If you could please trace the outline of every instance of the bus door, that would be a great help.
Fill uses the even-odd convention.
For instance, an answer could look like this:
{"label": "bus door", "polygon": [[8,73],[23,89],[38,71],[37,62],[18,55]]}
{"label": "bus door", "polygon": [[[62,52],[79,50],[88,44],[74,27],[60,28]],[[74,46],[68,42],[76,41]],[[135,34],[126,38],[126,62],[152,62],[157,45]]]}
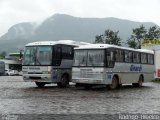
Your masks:
{"label": "bus door", "polygon": [[53,59],[54,63],[52,63],[56,66],[60,66],[61,65],[62,57],[62,50],[61,46],[56,46],[54,50],[55,51],[54,54],[55,52]]}

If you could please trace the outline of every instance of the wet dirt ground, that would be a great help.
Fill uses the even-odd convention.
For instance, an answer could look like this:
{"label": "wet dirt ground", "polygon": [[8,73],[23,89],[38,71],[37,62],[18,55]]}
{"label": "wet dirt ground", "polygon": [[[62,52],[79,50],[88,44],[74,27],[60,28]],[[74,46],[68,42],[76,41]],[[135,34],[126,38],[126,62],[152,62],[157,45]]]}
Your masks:
{"label": "wet dirt ground", "polygon": [[160,83],[152,83],[154,82],[145,83],[142,88],[135,87],[130,86],[132,85],[126,85],[121,88],[117,90],[109,90],[106,88],[96,88],[88,90],[84,89],[83,87],[77,88],[73,85],[71,85],[67,88],[59,88],[54,84],[46,85],[45,88],[37,88],[35,84],[30,82],[24,82],[21,76],[0,76],[0,119],[9,120],[30,120],[35,119],[39,120],[56,119],[66,119],[70,120],[74,119],[96,119],[94,120],[101,119],[114,119],[112,120],[120,119],[119,115],[124,114],[130,114],[134,115],[143,114],[160,114]]}

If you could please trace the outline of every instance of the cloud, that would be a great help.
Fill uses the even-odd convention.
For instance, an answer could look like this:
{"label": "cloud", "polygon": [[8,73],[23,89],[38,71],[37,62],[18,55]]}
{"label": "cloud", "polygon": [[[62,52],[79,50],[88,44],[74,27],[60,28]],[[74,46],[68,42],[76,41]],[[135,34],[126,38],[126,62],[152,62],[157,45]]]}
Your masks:
{"label": "cloud", "polygon": [[132,20],[137,21],[145,21],[154,22],[160,25],[160,13],[159,9],[160,1],[158,0],[0,0],[0,27],[1,25],[0,32],[0,36],[6,32],[7,32],[7,29],[13,25],[20,22],[37,21],[41,21],[50,16],[56,13],[63,13],[79,17],[96,17],[100,18],[105,17],[115,17],[119,18]]}
{"label": "cloud", "polygon": [[160,3],[160,1],[158,0],[93,0],[52,0],[47,0],[48,3],[53,6],[55,12],[62,13],[64,13],[80,17],[101,17],[99,18],[106,17],[117,17],[119,18],[132,20],[146,22],[154,22],[160,25],[159,19],[160,19],[159,15],[160,13],[159,9]]}
{"label": "cloud", "polygon": [[40,21],[44,20],[44,19],[52,14],[54,14],[54,9],[51,9],[51,7],[48,2],[45,2],[45,0],[11,0],[13,1],[7,0],[3,1],[1,0],[0,3],[0,24],[1,28],[0,31],[0,35],[5,34],[3,33],[7,32],[8,28],[17,23],[22,22],[36,21]]}

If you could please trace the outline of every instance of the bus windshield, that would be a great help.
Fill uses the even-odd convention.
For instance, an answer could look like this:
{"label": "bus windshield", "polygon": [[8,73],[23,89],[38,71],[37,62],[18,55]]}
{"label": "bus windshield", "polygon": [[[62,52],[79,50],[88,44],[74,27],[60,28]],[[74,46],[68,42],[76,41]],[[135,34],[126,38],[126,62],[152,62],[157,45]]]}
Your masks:
{"label": "bus windshield", "polygon": [[51,65],[51,57],[52,59],[51,55],[52,51],[51,46],[38,46],[36,47],[26,47],[25,50],[23,60],[23,65]]}
{"label": "bus windshield", "polygon": [[74,59],[73,66],[104,66],[104,50],[75,50],[75,55]]}

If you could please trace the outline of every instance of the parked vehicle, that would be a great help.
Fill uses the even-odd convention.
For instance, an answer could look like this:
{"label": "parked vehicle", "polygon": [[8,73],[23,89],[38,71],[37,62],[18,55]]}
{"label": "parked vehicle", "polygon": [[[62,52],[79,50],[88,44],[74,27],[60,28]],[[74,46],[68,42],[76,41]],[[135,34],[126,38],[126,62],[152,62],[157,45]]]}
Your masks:
{"label": "parked vehicle", "polygon": [[72,71],[72,82],[83,85],[87,88],[88,87],[90,87],[94,85],[109,85],[111,89],[115,89],[123,84],[133,84],[133,86],[142,86],[142,83],[150,81],[154,79],[154,52],[150,50],[140,49],[135,49],[106,44],[95,44],[91,45],[92,44],[88,45],[80,46],[79,48],[75,48],[73,64]]}
{"label": "parked vehicle", "polygon": [[5,75],[13,76],[18,75],[19,75],[19,72],[16,70],[6,69],[5,71]]}
{"label": "parked vehicle", "polygon": [[61,40],[57,41],[45,41],[30,43],[28,43],[25,47],[23,59],[22,69],[23,73],[23,78],[25,82],[30,81],[35,82],[38,87],[44,87],[46,83],[47,84],[52,83],[58,83],[56,84],[60,87],[66,87],[69,83],[71,80],[71,71],[73,58],[74,52],[74,47],[79,47],[80,45],[89,44],[87,43],[81,42],[77,42],[70,40]]}

